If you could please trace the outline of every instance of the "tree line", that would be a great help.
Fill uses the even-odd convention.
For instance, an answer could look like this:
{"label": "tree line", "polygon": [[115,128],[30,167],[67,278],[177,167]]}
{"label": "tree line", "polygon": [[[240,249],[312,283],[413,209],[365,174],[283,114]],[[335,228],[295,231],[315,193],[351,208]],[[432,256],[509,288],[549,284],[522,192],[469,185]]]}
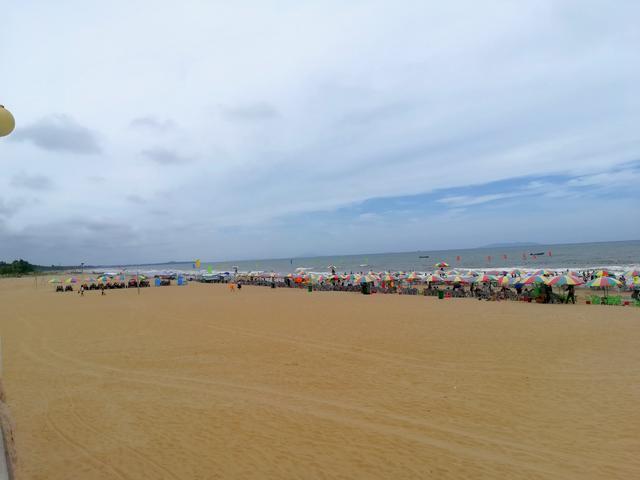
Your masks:
{"label": "tree line", "polygon": [[31,264],[23,259],[19,259],[9,263],[3,262],[5,261],[0,261],[0,275],[16,275],[32,273],[36,270],[36,266]]}

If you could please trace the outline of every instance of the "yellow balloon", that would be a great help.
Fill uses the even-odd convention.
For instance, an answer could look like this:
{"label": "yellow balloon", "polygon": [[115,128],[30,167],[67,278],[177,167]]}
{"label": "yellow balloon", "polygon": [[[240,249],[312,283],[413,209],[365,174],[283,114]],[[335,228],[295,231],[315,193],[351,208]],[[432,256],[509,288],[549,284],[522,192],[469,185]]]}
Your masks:
{"label": "yellow balloon", "polygon": [[14,130],[15,126],[15,120],[12,114],[1,105],[0,106],[0,137],[8,135]]}

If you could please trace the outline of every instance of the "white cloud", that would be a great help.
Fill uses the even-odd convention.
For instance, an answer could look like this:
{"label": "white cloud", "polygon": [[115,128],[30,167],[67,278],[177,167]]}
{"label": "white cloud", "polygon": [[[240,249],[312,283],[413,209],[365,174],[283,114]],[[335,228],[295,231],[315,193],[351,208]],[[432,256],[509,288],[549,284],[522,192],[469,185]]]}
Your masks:
{"label": "white cloud", "polygon": [[[47,202],[28,206],[5,221],[4,233],[40,235],[36,226],[50,221],[62,225],[81,207],[88,215],[138,227],[127,233],[143,242],[159,221],[165,229],[190,228],[190,246],[175,238],[169,245],[151,240],[144,253],[155,258],[189,256],[188,249],[197,249],[201,255],[250,256],[296,247],[295,237],[277,234],[278,246],[256,246],[251,233],[243,244],[240,231],[225,244],[211,243],[217,228],[281,228],[276,220],[285,215],[335,209],[373,198],[417,194],[526,176],[581,175],[575,183],[549,190],[534,184],[527,189],[555,198],[583,187],[611,184],[629,185],[628,177],[608,175],[638,157],[640,109],[633,95],[640,81],[640,65],[635,47],[640,40],[636,23],[640,5],[629,1],[612,10],[595,1],[532,0],[511,3],[499,1],[406,2],[257,2],[181,2],[179,6],[142,0],[133,7],[123,0],[89,4],[76,0],[60,3],[30,0],[6,7],[0,44],[13,45],[1,53],[0,64],[10,75],[3,77],[2,100],[16,115],[15,142],[0,142],[0,159],[6,179],[26,170],[50,178],[56,189],[47,193]],[[500,205],[522,191],[442,196],[440,204],[460,212],[482,204]],[[17,185],[6,184],[5,204],[18,195]],[[75,246],[61,242],[57,250],[73,258]],[[136,260],[140,252],[128,249],[123,259]],[[50,115],[66,111],[65,122]],[[141,217],[140,208],[154,213]]]}

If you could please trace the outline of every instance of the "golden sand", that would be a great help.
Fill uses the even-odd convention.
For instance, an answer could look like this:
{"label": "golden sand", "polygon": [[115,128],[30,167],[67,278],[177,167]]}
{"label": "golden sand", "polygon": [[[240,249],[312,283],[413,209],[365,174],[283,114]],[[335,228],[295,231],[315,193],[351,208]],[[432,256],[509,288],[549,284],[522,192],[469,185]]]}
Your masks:
{"label": "golden sand", "polygon": [[4,385],[16,428],[20,479],[80,479],[339,478],[343,479],[464,478],[603,478],[640,478],[640,308],[480,302],[476,300],[331,293],[249,287],[232,293],[225,286],[194,284],[188,286],[124,290],[80,295],[54,293],[49,286],[34,289],[33,279],[0,280],[0,332],[2,336]]}

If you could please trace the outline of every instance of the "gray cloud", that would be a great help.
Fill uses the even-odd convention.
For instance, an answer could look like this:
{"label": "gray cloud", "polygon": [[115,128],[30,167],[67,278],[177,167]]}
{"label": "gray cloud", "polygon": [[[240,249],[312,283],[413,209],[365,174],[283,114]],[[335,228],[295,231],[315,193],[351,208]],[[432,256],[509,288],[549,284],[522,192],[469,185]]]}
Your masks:
{"label": "gray cloud", "polygon": [[267,103],[261,102],[255,102],[232,107],[228,106],[222,106],[221,109],[223,115],[226,119],[234,121],[253,121],[268,120],[278,116],[278,112],[275,107]]}
{"label": "gray cloud", "polygon": [[136,194],[130,194],[125,197],[127,201],[133,204],[136,204],[141,205],[146,203],[146,200],[140,196]]}
{"label": "gray cloud", "polygon": [[53,187],[53,183],[51,179],[45,175],[37,174],[30,175],[23,172],[21,172],[12,177],[10,184],[15,187],[38,191],[42,191],[51,190]]}
{"label": "gray cloud", "polygon": [[6,200],[0,196],[0,217],[4,217],[7,218],[11,217],[20,211],[27,203],[24,199],[14,199]]}
{"label": "gray cloud", "polygon": [[106,178],[102,176],[92,175],[94,176],[89,176],[87,177],[87,181],[97,184],[101,184],[106,182]]}
{"label": "gray cloud", "polygon": [[132,120],[130,124],[132,127],[145,128],[153,130],[162,131],[166,131],[175,128],[176,124],[172,120],[166,119],[161,119],[157,117],[153,116],[141,116],[143,117],[138,117]]}
{"label": "gray cloud", "polygon": [[191,160],[189,157],[183,156],[176,152],[165,148],[157,147],[155,148],[147,149],[142,151],[141,154],[150,160],[160,165],[177,165],[187,163]]}
{"label": "gray cloud", "polygon": [[96,133],[87,127],[80,125],[67,115],[55,114],[41,119],[23,128],[18,128],[10,138],[14,141],[29,142],[42,149],[50,151],[58,151],[79,154],[96,154],[101,152]]}

